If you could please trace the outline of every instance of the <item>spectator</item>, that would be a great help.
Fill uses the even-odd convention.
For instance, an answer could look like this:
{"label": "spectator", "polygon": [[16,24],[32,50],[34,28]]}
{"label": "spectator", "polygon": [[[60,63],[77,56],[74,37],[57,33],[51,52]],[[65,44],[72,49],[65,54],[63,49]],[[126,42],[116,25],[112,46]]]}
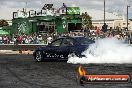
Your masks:
{"label": "spectator", "polygon": [[5,44],[9,43],[8,42],[8,37],[5,35],[3,38],[4,45]]}
{"label": "spectator", "polygon": [[29,44],[29,41],[28,36],[25,40],[25,44]]}
{"label": "spectator", "polygon": [[38,43],[41,43],[42,41],[42,35],[38,35],[37,37]]}
{"label": "spectator", "polygon": [[0,36],[0,44],[3,44],[2,36]]}
{"label": "spectator", "polygon": [[51,43],[51,42],[53,39],[50,35],[47,39],[47,43]]}
{"label": "spectator", "polygon": [[104,33],[107,32],[108,29],[107,28],[108,26],[105,22],[103,26],[102,25],[102,30]]}
{"label": "spectator", "polygon": [[96,35],[98,38],[100,34],[100,30],[98,26],[96,29]]}

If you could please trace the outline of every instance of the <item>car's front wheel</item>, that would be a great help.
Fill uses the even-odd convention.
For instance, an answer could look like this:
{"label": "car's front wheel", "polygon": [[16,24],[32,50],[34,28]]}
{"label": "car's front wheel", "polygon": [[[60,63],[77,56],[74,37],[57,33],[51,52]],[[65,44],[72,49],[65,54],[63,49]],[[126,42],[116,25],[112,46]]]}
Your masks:
{"label": "car's front wheel", "polygon": [[38,62],[44,61],[43,60],[43,56],[41,51],[37,51],[35,56],[35,60]]}

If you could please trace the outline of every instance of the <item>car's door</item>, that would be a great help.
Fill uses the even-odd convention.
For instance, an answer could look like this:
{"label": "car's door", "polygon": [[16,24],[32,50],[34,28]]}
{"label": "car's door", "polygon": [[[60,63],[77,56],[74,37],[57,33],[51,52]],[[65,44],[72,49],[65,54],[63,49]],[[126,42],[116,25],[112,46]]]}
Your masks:
{"label": "car's door", "polygon": [[55,59],[59,57],[58,54],[57,50],[58,50],[62,42],[62,39],[58,39],[54,41],[50,44],[48,46],[45,52],[46,54],[47,59]]}
{"label": "car's door", "polygon": [[70,53],[71,53],[74,47],[74,40],[71,38],[64,38],[62,41],[62,42],[58,50],[57,51],[57,52],[59,55],[61,59],[67,59],[67,57],[69,54]]}

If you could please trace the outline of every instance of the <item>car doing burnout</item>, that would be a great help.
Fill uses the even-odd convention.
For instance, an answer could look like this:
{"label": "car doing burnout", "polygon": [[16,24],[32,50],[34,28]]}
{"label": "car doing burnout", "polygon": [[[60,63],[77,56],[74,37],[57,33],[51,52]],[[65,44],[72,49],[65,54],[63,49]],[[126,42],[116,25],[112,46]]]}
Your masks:
{"label": "car doing burnout", "polygon": [[83,37],[61,37],[57,39],[51,42],[51,43],[44,47],[41,47],[35,50],[33,54],[35,60],[39,62],[39,61],[52,60],[68,60],[68,55],[71,55],[69,54],[73,55],[73,54],[79,57],[85,56],[81,54],[83,53],[82,52],[86,50],[89,46],[91,44],[95,42],[94,40]]}

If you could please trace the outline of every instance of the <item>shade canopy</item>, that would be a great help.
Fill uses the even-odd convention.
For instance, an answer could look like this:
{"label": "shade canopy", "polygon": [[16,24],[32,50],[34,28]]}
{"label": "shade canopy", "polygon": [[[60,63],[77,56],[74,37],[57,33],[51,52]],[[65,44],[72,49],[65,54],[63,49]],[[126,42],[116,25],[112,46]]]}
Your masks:
{"label": "shade canopy", "polygon": [[0,35],[9,35],[9,33],[3,30],[0,30]]}

